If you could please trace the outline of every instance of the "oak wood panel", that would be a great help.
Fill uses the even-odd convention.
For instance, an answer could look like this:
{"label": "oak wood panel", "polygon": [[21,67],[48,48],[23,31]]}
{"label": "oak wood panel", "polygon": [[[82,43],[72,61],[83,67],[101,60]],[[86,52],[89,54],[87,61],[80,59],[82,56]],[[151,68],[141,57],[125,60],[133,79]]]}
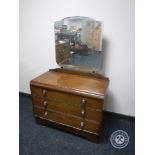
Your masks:
{"label": "oak wood panel", "polygon": [[[85,118],[89,120],[94,120],[92,121],[100,122],[102,118],[102,109],[101,111],[97,111],[92,109],[86,108],[81,107],[80,104],[74,104],[74,101],[73,103],[67,102],[69,103],[65,102],[57,102],[53,100],[46,99],[46,101],[44,98],[40,98],[36,96],[32,96],[32,100],[34,105],[40,106],[44,108],[45,107],[44,102],[46,102],[46,108],[50,110],[51,109],[55,111],[56,111],[68,114],[73,115],[77,117],[80,117]],[[84,115],[82,115],[82,112],[84,112]]]}
{"label": "oak wood panel", "polygon": [[66,131],[76,135],[78,135],[82,137],[86,138],[91,141],[97,143],[99,143],[99,134],[97,133],[91,133],[91,134],[88,132],[80,130],[76,128],[69,127],[65,125],[56,123],[49,120],[45,120],[44,118],[35,117],[36,122],[43,125],[46,125],[54,127],[58,129]]}
{"label": "oak wood panel", "polygon": [[60,99],[58,100],[63,100],[65,102],[69,102],[67,103],[71,102],[73,105],[73,103],[77,105],[78,104],[80,104],[82,107],[82,99],[86,99],[87,100],[86,107],[93,109],[98,109],[99,111],[102,107],[102,100],[92,98],[88,98],[84,96],[80,96],[66,93],[64,93],[56,91],[47,91],[47,95],[46,97],[50,99],[51,98]]}
{"label": "oak wood panel", "polygon": [[61,68],[49,69],[50,72],[54,72],[65,73],[70,74],[79,75],[87,77],[91,77],[92,78],[93,77],[99,79],[104,79],[108,81],[109,81],[109,78],[106,77],[93,71],[92,72],[77,70],[73,70],[68,68],[64,69],[63,67]]}
{"label": "oak wood panel", "polygon": [[31,94],[34,95],[41,97],[43,97],[43,88],[40,88],[35,86],[31,86],[30,88],[31,90]]}
{"label": "oak wood panel", "polygon": [[[99,124],[91,122],[91,121],[86,120],[70,116],[64,115],[59,113],[53,112],[55,111],[50,111],[39,108],[34,107],[34,113],[36,117],[40,117],[45,119],[53,121],[57,123],[61,123],[67,125],[71,127],[74,127],[85,131],[90,132],[98,133],[99,129]],[[84,127],[82,128],[80,127],[82,121],[84,123]],[[48,115],[46,118],[44,115],[46,111],[48,114]]]}
{"label": "oak wood panel", "polygon": [[46,88],[52,89],[59,90],[75,94],[83,94],[91,97],[103,99],[109,82],[107,79],[103,78],[104,79],[100,78],[86,76],[71,74],[66,73],[62,72],[49,71],[32,80],[30,84],[33,85],[42,86]]}
{"label": "oak wood panel", "polygon": [[32,95],[35,95],[39,97],[39,96],[44,97],[43,94],[43,90],[46,90],[47,91],[45,96],[45,98],[51,100],[49,99],[54,100],[58,102],[63,102],[64,104],[64,102],[69,105],[81,106],[82,108],[82,99],[86,99],[87,100],[86,107],[87,108],[93,109],[95,110],[99,110],[101,111],[103,107],[102,100],[98,99],[90,98],[83,96],[76,95],[72,94],[65,93],[58,91],[45,89],[43,88],[31,86],[31,89]]}

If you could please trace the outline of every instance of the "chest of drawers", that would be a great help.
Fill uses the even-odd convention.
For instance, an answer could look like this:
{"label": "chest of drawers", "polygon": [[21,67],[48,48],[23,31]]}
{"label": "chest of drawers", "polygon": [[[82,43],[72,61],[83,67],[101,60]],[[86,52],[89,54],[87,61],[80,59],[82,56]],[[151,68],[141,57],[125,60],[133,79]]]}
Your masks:
{"label": "chest of drawers", "polygon": [[102,119],[102,114],[104,97],[108,84],[108,79],[101,76],[91,76],[88,74],[81,74],[74,72],[74,73],[66,71],[60,69],[56,69],[47,72],[44,74],[30,81],[32,101],[33,105],[33,110],[36,121],[44,125],[48,125],[68,131],[82,136],[94,142],[98,142]]}

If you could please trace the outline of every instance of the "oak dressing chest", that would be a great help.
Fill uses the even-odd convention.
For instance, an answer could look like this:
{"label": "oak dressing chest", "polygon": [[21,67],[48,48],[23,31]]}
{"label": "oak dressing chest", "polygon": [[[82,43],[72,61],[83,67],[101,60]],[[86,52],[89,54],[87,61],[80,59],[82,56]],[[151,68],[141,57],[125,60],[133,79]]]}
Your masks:
{"label": "oak dressing chest", "polygon": [[[98,63],[101,59],[102,50],[100,49],[101,45],[101,37],[99,32],[101,32],[101,23],[97,21],[76,16],[78,17],[67,18],[62,21],[55,24],[56,50],[56,61],[62,67],[55,69],[51,69],[45,73],[30,81],[30,86],[32,99],[33,109],[34,116],[36,121],[44,125],[48,125],[54,127],[79,135],[88,139],[94,142],[99,142],[99,136],[103,118],[102,114],[105,96],[109,81],[107,78],[97,73],[96,72],[95,68],[98,68]],[[72,24],[78,23],[75,27],[65,24],[68,23]],[[92,45],[92,36],[94,41],[95,37],[96,39],[94,45]],[[88,71],[83,71],[83,69],[87,70],[88,66],[91,69]],[[80,24],[85,26],[81,27],[80,28]],[[73,67],[79,67],[79,69],[75,68]]]}

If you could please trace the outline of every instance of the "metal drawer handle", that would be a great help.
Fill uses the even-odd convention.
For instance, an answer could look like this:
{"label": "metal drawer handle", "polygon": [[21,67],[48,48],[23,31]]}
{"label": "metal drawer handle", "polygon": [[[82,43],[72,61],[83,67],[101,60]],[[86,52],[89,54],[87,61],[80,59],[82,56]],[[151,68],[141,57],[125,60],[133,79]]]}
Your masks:
{"label": "metal drawer handle", "polygon": [[87,102],[87,99],[83,98],[81,102],[83,107],[84,106],[85,106]]}
{"label": "metal drawer handle", "polygon": [[86,103],[87,101],[87,99],[83,98],[82,101],[82,103]]}
{"label": "metal drawer handle", "polygon": [[47,90],[43,89],[43,95],[45,96],[47,92]]}
{"label": "metal drawer handle", "polygon": [[47,101],[43,101],[45,102],[43,103],[45,108],[47,107]]}
{"label": "metal drawer handle", "polygon": [[47,110],[44,114],[44,117],[47,118],[48,117],[48,113]]}
{"label": "metal drawer handle", "polygon": [[82,111],[81,114],[83,118],[85,115],[85,111]]}
{"label": "metal drawer handle", "polygon": [[84,128],[84,122],[81,122],[80,125],[81,128]]}

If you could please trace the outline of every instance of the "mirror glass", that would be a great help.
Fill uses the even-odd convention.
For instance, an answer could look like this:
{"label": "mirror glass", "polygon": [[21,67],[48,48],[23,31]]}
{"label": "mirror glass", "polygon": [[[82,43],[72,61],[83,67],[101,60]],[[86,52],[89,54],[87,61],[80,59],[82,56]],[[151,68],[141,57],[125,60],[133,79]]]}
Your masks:
{"label": "mirror glass", "polygon": [[102,65],[102,23],[91,18],[78,16],[71,16],[73,17],[68,17],[63,19],[59,21],[56,21],[54,25],[55,29],[55,36],[56,56],[56,60],[59,65],[63,67],[70,68],[86,69],[94,71],[99,70],[101,69]]}

